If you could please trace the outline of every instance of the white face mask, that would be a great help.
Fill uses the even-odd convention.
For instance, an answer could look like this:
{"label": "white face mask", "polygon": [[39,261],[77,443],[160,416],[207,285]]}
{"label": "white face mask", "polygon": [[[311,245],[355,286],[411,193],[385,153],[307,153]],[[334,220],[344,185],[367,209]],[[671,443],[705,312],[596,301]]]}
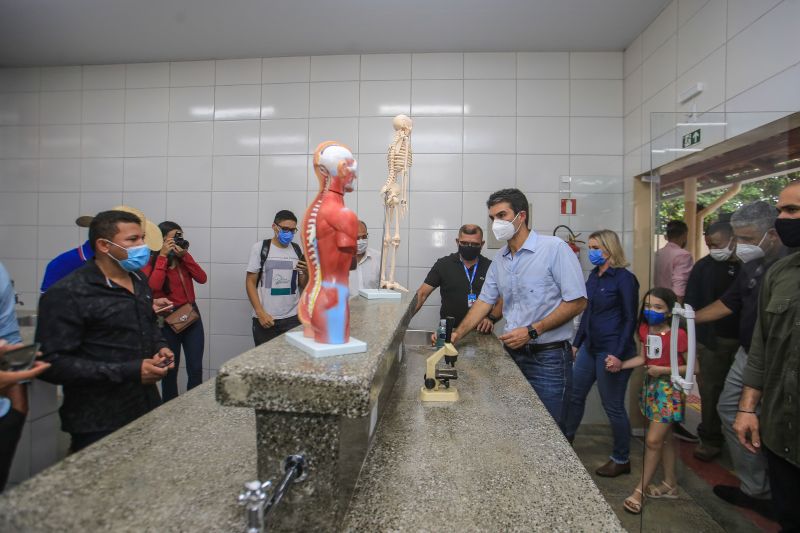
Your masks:
{"label": "white face mask", "polygon": [[358,239],[357,242],[357,254],[361,255],[365,253],[367,249],[368,243],[368,239]]}
{"label": "white face mask", "polygon": [[714,260],[722,262],[722,261],[726,261],[732,256],[733,252],[730,248],[731,243],[733,239],[731,239],[725,248],[717,249],[709,248],[709,254]]}
{"label": "white face mask", "polygon": [[493,220],[492,230],[497,240],[509,240],[514,237],[519,228],[515,228],[513,223],[519,215],[519,212],[511,221],[507,221],[498,219]]}
{"label": "white face mask", "polygon": [[766,232],[757,245],[745,244],[737,244],[736,254],[743,263],[747,263],[754,260],[764,257],[765,253],[761,246],[766,236]]}

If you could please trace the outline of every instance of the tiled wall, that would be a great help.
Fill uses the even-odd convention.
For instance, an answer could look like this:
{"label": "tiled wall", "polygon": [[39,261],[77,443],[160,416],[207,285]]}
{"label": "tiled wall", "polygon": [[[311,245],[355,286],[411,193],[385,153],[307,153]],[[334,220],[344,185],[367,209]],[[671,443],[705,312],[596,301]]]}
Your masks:
{"label": "tiled wall", "polygon": [[[694,108],[698,113],[713,112],[714,121],[725,122],[724,131],[710,131],[709,141],[697,146],[702,147],[761,125],[800,108],[800,49],[794,36],[800,15],[800,0],[675,0],[668,5],[646,30],[633,41],[624,54],[624,120],[625,230],[632,229],[632,177],[651,167],[651,135],[656,142],[665,137],[673,137],[676,119],[683,120]],[[684,104],[678,104],[679,94],[698,82],[705,84],[704,92]],[[651,115],[655,112],[677,113],[673,116],[656,116],[657,124],[651,125]],[[626,231],[626,241],[630,243],[630,233]],[[658,154],[658,158],[670,157]]]}
{"label": "tiled wall", "polygon": [[[252,243],[270,235],[272,216],[283,207],[302,214],[317,185],[307,155],[323,140],[336,139],[349,144],[359,156],[358,189],[346,201],[368,224],[372,248],[380,248],[383,210],[377,192],[387,176],[386,151],[393,134],[391,116],[407,112],[414,120],[410,212],[403,222],[399,280],[414,291],[436,258],[453,251],[457,227],[466,222],[486,224],[485,199],[497,188],[518,186],[532,199],[534,228],[549,233],[561,222],[585,233],[601,226],[622,231],[623,113],[623,53],[546,53],[358,55],[0,70],[0,257],[13,276],[28,308],[36,305],[37,290],[46,261],[86,237],[73,223],[75,217],[125,203],[141,208],[153,220],[173,219],[183,226],[193,254],[209,273],[209,283],[198,291],[207,334],[206,368],[213,371],[229,358],[251,347],[249,307],[243,288],[245,263]],[[437,292],[414,321],[413,327],[434,327],[439,301]],[[559,216],[560,197],[577,197],[578,217]]]}

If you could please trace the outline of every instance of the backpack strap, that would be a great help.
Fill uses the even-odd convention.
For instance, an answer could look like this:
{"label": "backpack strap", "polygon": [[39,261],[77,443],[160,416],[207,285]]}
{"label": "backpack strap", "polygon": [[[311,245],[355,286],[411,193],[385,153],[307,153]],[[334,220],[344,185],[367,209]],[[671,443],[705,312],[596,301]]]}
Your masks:
{"label": "backpack strap", "polygon": [[293,240],[291,243],[295,251],[298,258],[298,259],[303,260],[304,258],[301,247],[296,243]]}
{"label": "backpack strap", "polygon": [[258,287],[262,279],[264,266],[267,259],[271,243],[271,239],[266,239],[262,241],[262,245],[260,253],[260,268],[258,272],[256,283],[256,287]]}

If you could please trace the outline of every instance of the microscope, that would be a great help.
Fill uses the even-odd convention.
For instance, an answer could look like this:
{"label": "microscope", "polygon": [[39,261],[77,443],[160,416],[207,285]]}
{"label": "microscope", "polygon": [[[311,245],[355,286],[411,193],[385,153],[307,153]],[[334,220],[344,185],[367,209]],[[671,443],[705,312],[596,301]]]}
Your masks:
{"label": "microscope", "polygon": [[[458,401],[459,395],[456,388],[450,386],[450,380],[457,380],[457,372],[454,367],[457,360],[458,352],[451,341],[454,322],[453,317],[447,317],[444,344],[434,354],[427,358],[426,367],[426,372],[424,376],[424,385],[420,391],[420,399],[424,402],[453,402]],[[445,366],[441,367],[437,366],[443,358]]]}

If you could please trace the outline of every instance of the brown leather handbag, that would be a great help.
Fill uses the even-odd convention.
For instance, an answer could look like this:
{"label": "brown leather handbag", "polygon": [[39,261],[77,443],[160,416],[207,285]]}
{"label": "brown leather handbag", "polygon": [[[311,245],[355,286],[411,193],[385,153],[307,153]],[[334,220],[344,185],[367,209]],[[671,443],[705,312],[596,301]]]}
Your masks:
{"label": "brown leather handbag", "polygon": [[[177,334],[178,334],[200,319],[199,313],[193,303],[187,303],[182,305],[177,309],[171,313],[164,319],[166,324]],[[188,298],[188,294],[181,271],[179,264],[176,268],[185,294]]]}

